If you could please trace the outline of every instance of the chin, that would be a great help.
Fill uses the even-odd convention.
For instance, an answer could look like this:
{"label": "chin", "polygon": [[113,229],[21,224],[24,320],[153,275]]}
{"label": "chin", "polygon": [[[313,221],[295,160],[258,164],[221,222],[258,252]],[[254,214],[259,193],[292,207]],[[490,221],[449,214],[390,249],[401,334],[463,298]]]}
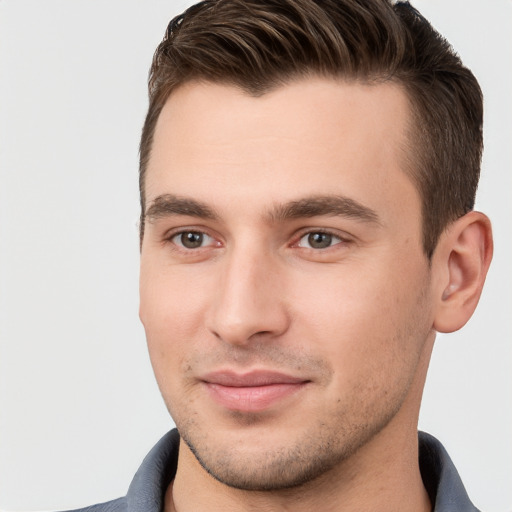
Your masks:
{"label": "chin", "polygon": [[353,428],[343,432],[340,428],[331,429],[324,424],[302,428],[280,429],[273,425],[258,428],[254,417],[251,421],[246,418],[246,425],[237,430],[233,429],[221,430],[211,426],[209,430],[198,431],[190,424],[180,432],[183,440],[204,470],[221,483],[236,489],[256,491],[274,491],[300,487],[330,472],[337,467],[341,467],[352,455],[381,429],[383,424]]}
{"label": "chin", "polygon": [[243,490],[258,491],[270,491],[287,489],[301,486],[308,482],[317,478],[334,467],[339,461],[332,453],[330,458],[321,457],[313,459],[298,447],[271,447],[267,446],[265,450],[259,448],[247,450],[242,447],[238,450],[236,445],[230,445],[223,449],[218,447],[213,450],[207,450],[199,449],[184,438],[184,440],[204,470],[219,482],[230,487]]}

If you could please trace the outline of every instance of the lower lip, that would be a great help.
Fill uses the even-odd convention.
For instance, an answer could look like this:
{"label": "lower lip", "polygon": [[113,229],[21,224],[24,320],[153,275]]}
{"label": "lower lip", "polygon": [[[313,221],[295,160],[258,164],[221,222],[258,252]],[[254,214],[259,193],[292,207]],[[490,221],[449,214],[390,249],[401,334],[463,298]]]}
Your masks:
{"label": "lower lip", "polygon": [[220,405],[230,410],[245,412],[261,412],[280,402],[284,399],[300,391],[307,384],[305,382],[291,384],[287,383],[279,384],[279,383],[261,386],[247,387],[233,387],[210,383],[206,383],[206,386],[213,399]]}

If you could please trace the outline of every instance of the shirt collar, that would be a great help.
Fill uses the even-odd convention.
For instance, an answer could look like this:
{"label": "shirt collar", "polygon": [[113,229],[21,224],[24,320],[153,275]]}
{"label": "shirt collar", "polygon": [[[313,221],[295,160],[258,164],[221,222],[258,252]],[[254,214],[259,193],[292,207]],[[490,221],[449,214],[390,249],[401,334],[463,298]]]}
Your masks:
{"label": "shirt collar", "polygon": [[420,469],[423,481],[430,498],[431,502],[435,504],[434,508],[434,512],[478,512],[478,510],[471,502],[458,473],[453,463],[443,445],[435,437],[423,432],[419,432],[419,461]]}

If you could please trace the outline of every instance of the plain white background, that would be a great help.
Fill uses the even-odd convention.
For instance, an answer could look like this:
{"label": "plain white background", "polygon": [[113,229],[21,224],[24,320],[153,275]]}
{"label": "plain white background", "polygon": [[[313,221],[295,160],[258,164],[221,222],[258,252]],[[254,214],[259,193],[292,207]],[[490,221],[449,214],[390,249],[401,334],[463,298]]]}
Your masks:
{"label": "plain white background", "polygon": [[[191,2],[154,0],[0,0],[0,508],[7,510],[67,509],[123,496],[146,451],[172,426],[153,378],[138,317],[137,162],[138,139],[146,107],[146,78],[152,54],[169,20]],[[475,503],[485,511],[512,511],[512,233],[510,228],[512,217],[512,2],[508,0],[423,0],[415,3],[453,45],[480,80],[486,99],[486,145],[478,205],[494,222],[496,254],[478,312],[461,332],[438,338],[425,393],[420,427],[440,437],[452,456]]]}

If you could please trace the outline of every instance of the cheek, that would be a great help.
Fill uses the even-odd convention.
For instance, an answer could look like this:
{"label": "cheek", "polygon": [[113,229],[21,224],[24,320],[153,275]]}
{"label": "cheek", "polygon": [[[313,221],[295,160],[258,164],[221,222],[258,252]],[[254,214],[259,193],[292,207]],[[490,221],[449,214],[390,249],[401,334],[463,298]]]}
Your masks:
{"label": "cheek", "polygon": [[140,291],[140,317],[144,326],[151,362],[158,382],[163,392],[181,372],[188,352],[193,348],[195,340],[201,337],[202,324],[201,319],[204,315],[205,290],[197,286],[197,283],[181,276],[171,270],[155,272],[142,266],[141,270]]}
{"label": "cheek", "polygon": [[188,272],[184,272],[180,266],[163,263],[155,258],[148,258],[142,261],[140,279],[140,314],[141,320],[147,332],[157,339],[174,339],[183,330],[197,325],[196,317],[201,313],[209,288],[209,284],[203,273],[199,273],[191,265]]}
{"label": "cheek", "polygon": [[[295,295],[302,298],[296,305],[301,308],[293,317],[303,319],[295,328],[302,333],[301,339],[315,340],[316,348],[322,357],[331,364],[337,377],[345,382],[370,382],[385,374],[391,381],[394,374],[413,372],[420,352],[429,331],[427,303],[425,296],[426,279],[424,269],[408,267],[394,268],[390,265],[366,266],[363,273],[353,267],[347,272],[340,272],[336,275],[325,275],[321,280],[317,277],[314,284],[302,282],[302,293],[297,288]],[[304,289],[311,290],[306,295]]]}

